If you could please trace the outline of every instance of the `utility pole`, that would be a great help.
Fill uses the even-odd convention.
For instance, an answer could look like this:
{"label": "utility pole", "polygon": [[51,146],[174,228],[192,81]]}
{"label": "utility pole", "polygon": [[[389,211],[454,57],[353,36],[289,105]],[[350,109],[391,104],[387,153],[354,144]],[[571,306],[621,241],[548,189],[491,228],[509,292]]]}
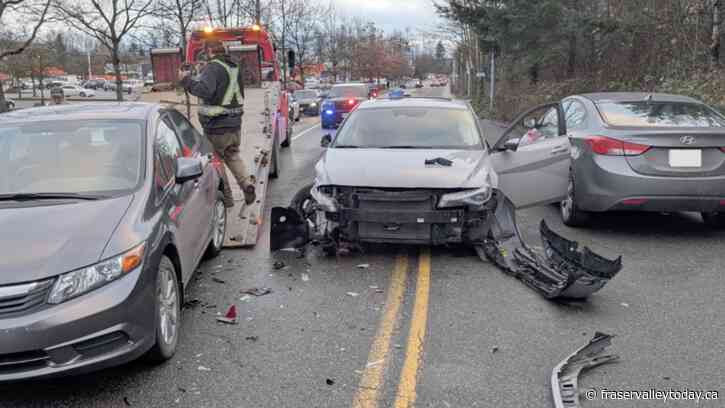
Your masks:
{"label": "utility pole", "polygon": [[496,48],[492,47],[490,53],[490,101],[489,108],[492,113],[494,108],[495,86],[495,49]]}
{"label": "utility pole", "polygon": [[256,18],[256,24],[260,26],[261,26],[261,8],[260,1],[262,0],[256,0],[255,12]]}
{"label": "utility pole", "polygon": [[88,80],[92,79],[92,75],[91,60],[91,56],[90,49],[89,49],[87,54],[88,72]]}

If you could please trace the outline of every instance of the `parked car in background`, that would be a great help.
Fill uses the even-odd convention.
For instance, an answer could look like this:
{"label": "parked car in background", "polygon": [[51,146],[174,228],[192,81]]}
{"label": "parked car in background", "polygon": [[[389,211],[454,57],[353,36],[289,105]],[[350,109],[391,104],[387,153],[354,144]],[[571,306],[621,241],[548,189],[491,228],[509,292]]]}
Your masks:
{"label": "parked car in background", "polygon": [[91,89],[87,89],[79,86],[73,85],[64,85],[60,87],[63,91],[65,97],[73,96],[86,97],[95,97],[95,91]]}
{"label": "parked car in background", "polygon": [[15,109],[16,105],[14,101],[11,99],[6,96],[8,95],[5,95],[5,101],[7,108],[7,109],[11,111]]}
{"label": "parked car in background", "polygon": [[305,88],[314,89],[318,88],[320,86],[320,82],[317,78],[311,77],[307,77],[309,78],[305,78],[304,85]]}
{"label": "parked car in background", "polygon": [[318,91],[314,90],[304,89],[306,90],[299,90],[294,92],[293,96],[296,101],[299,105],[299,109],[303,114],[311,116],[315,116],[319,114],[320,110],[320,96]]}
{"label": "parked car in background", "polygon": [[215,257],[222,249],[226,225],[219,163],[208,143],[179,112],[154,104],[128,103],[106,103],[30,109],[4,114],[0,126],[0,211],[3,221],[0,272],[0,362],[0,382],[83,373],[128,362],[144,355],[154,362],[172,358],[180,340],[182,295],[202,257]]}
{"label": "parked car in background", "polygon": [[349,114],[358,105],[362,102],[369,99],[369,90],[367,84],[355,83],[349,83],[347,84],[339,84],[332,87],[327,99],[324,100],[321,107],[321,125],[323,129],[332,128],[337,127]]}
{"label": "parked car in background", "polygon": [[92,79],[83,83],[83,87],[87,89],[91,89],[96,90],[101,89],[105,89],[105,86],[108,81],[104,79]]}

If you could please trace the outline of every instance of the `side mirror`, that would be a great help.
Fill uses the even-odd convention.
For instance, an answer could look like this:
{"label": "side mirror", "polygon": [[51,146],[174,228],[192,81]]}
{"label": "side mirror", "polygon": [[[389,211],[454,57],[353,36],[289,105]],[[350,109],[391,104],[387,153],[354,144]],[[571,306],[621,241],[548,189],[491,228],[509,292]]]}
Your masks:
{"label": "side mirror", "polygon": [[326,148],[331,144],[332,140],[332,136],[329,134],[327,134],[322,137],[320,145],[322,145],[320,146]]}
{"label": "side mirror", "polygon": [[527,129],[535,129],[537,125],[536,120],[535,118],[529,117],[530,118],[526,118],[523,122],[523,126]]}
{"label": "side mirror", "polygon": [[520,142],[520,138],[513,138],[506,141],[503,146],[504,150],[516,151]]}
{"label": "side mirror", "polygon": [[199,158],[179,157],[177,160],[176,181],[178,184],[182,184],[186,182],[200,178],[203,174],[203,160]]}

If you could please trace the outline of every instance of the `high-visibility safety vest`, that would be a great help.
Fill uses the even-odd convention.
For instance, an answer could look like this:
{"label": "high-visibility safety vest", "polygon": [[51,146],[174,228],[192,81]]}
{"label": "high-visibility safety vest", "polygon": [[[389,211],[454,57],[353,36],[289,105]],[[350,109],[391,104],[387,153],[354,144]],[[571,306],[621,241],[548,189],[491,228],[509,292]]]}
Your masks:
{"label": "high-visibility safety vest", "polygon": [[[220,105],[203,105],[199,107],[199,113],[208,117],[213,117],[227,115],[239,114],[243,113],[243,106],[244,100],[238,79],[239,75],[239,67],[231,67],[222,61],[214,58],[210,63],[217,63],[225,69],[229,78],[229,82],[223,98]],[[231,107],[229,106],[234,98],[235,96],[239,106]]]}

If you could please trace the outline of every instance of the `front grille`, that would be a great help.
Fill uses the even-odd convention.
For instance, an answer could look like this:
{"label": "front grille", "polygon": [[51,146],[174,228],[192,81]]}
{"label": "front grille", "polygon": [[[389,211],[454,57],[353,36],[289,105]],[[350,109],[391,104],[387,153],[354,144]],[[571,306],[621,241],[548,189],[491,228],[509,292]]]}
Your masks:
{"label": "front grille", "polygon": [[[375,191],[364,192],[359,190],[355,195],[358,210],[368,211],[382,215],[397,213],[406,213],[417,218],[418,214],[433,210],[435,206],[435,196],[428,191],[412,191],[399,192]],[[386,221],[381,219],[376,222],[358,222],[358,235],[361,241],[426,243],[431,240],[431,224],[424,222],[406,222],[397,217],[391,217]]]}
{"label": "front grille", "polygon": [[42,305],[45,301],[52,284],[52,280],[41,281],[16,285],[0,286],[0,316],[4,315],[21,313],[22,312],[28,312]]}

